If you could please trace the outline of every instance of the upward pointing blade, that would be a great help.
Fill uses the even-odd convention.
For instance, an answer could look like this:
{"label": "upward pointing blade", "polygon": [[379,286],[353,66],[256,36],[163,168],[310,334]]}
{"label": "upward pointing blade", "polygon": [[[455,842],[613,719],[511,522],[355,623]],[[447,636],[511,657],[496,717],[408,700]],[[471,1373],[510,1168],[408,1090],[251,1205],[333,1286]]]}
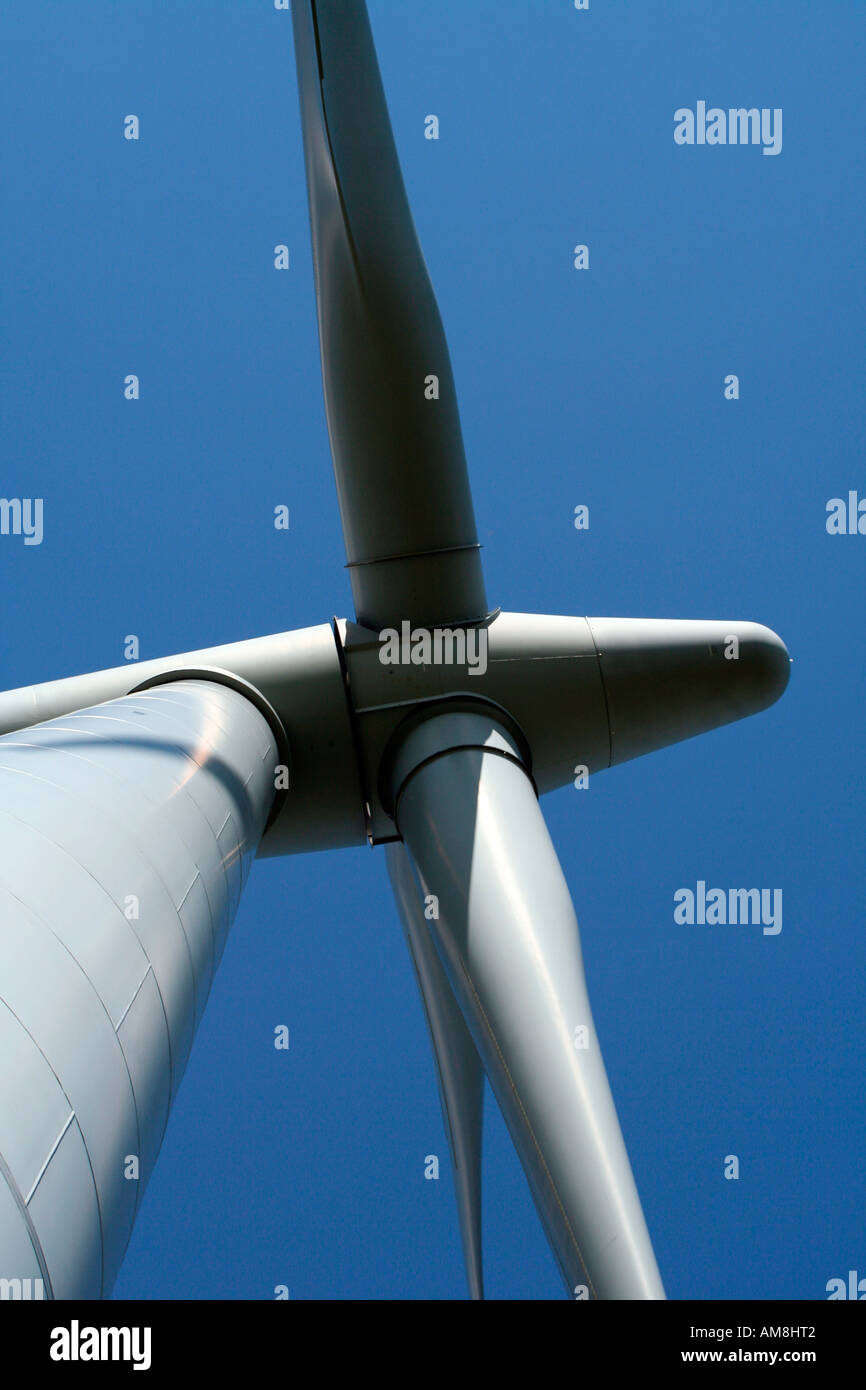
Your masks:
{"label": "upward pointing blade", "polygon": [[425,627],[481,621],[488,613],[452,372],[442,324],[405,193],[365,5],[359,0],[293,0],[293,19],[310,208],[325,404],[345,542],[358,622],[375,630],[408,621]]}

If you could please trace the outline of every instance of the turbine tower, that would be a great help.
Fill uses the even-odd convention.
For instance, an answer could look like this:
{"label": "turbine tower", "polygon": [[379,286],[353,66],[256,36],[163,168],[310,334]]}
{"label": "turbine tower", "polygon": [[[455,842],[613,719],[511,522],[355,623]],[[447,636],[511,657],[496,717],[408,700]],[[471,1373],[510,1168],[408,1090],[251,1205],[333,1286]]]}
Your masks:
{"label": "turbine tower", "polygon": [[452,372],[443,328],[405,194],[366,10],[359,0],[293,0],[293,21],[311,221],[325,406],[355,611],[354,618],[13,690],[0,695],[0,1052],[13,1062],[0,1072],[0,1278],[41,1281],[47,1298],[99,1298],[110,1294],[252,859],[362,844],[383,845],[435,1052],[471,1296],[483,1297],[480,1206],[482,1106],[485,1073],[501,1108],[570,1297],[658,1300],[665,1297],[593,1025],[574,910],[537,798],[572,781],[576,762],[592,773],[767,708],[786,688],[790,658],[776,634],[753,622],[541,616],[492,610],[486,594]]}

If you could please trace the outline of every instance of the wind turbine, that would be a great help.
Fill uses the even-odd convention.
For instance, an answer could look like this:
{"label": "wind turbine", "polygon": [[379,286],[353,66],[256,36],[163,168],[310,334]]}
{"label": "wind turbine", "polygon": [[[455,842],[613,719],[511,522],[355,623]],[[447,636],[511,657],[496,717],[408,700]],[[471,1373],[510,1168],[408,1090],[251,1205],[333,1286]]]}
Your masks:
{"label": "wind turbine", "polygon": [[15,1062],[0,1073],[0,1278],[60,1298],[107,1296],[112,1288],[252,858],[369,843],[384,849],[430,1028],[451,1152],[470,1294],[483,1297],[480,1212],[482,1099],[485,1073],[500,1105],[570,1296],[658,1300],[664,1293],[593,1026],[574,911],[537,797],[572,780],[576,763],[592,773],[767,708],[786,687],[790,661],[779,637],[757,623],[562,617],[502,613],[487,602],[448,349],[400,174],[366,9],[358,0],[294,0],[293,19],[311,218],[325,404],[356,616],[345,620],[13,690],[0,695],[0,1051]]}

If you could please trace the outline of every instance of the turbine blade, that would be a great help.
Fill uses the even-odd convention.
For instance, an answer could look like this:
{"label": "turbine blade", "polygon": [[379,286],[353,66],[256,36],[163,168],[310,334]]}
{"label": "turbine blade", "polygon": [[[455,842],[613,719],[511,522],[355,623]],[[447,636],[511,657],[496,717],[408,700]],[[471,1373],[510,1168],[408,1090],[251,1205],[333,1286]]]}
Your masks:
{"label": "turbine blade", "polygon": [[435,1058],[443,1116],[451,1150],[457,1205],[467,1278],[471,1299],[484,1299],[481,1230],[481,1165],[484,1071],[440,960],[420,904],[419,891],[405,847],[397,842],[386,845],[386,862],[423,1002]]}
{"label": "turbine blade", "polygon": [[637,1300],[665,1297],[609,1086],[587,994],[577,924],[568,889],[514,737],[484,714],[455,713],[433,716],[409,733],[397,758],[394,780],[397,822],[425,893],[438,896],[439,918],[430,922],[441,958],[506,1120],[567,1288],[576,1297]]}
{"label": "turbine blade", "polygon": [[[325,406],[348,562],[358,622],[375,630],[408,621],[421,626],[479,622],[488,615],[476,529],[451,367],[443,328],[403,185],[366,8],[361,0],[293,0],[293,22],[310,210]],[[429,399],[436,377],[438,399]]]}

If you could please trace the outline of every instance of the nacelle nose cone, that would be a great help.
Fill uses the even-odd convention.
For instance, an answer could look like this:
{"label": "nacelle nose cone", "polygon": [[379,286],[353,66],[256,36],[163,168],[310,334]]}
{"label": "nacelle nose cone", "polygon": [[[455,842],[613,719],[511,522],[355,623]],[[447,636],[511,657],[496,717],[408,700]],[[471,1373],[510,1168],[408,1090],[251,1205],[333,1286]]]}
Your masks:
{"label": "nacelle nose cone", "polygon": [[755,709],[760,710],[768,707],[779,699],[786,689],[790,676],[791,659],[785,644],[773,630],[763,625],[748,623],[739,625],[747,630],[740,644],[740,660],[745,654],[749,676],[754,683]]}
{"label": "nacelle nose cone", "polygon": [[784,642],[770,629],[758,623],[679,620],[603,619],[588,619],[596,645],[607,700],[611,734],[611,762],[616,764],[758,712],[774,703],[786,688],[790,672],[790,660]]}

